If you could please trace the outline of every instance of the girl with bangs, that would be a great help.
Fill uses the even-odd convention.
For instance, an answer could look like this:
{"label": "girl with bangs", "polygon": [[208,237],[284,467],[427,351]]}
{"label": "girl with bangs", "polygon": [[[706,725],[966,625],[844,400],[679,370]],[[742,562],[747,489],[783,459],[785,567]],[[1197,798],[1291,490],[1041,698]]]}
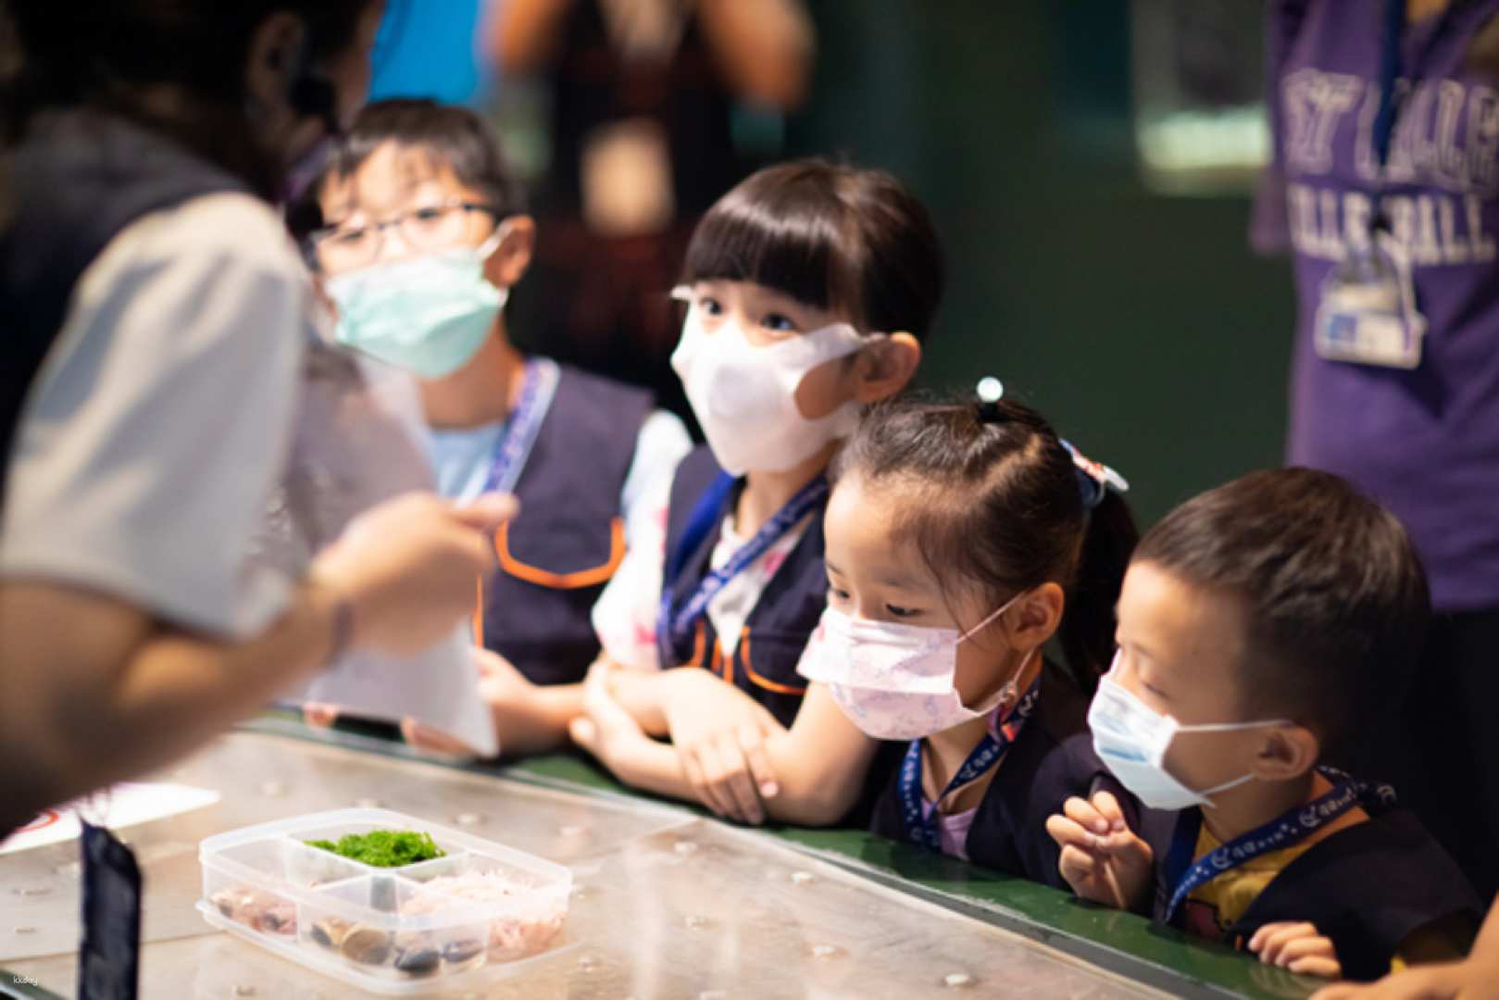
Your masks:
{"label": "girl with bangs", "polygon": [[[781,790],[764,745],[808,711],[839,712],[831,702],[803,703],[808,685],[795,671],[827,602],[822,516],[830,490],[824,473],[844,440],[857,428],[864,407],[896,395],[913,377],[940,298],[944,269],[938,237],[923,206],[893,176],[816,160],[769,167],[748,178],[715,204],[693,234],[681,284],[672,294],[687,306],[682,338],[671,360],[708,442],[684,459],[660,504],[663,543],[653,552],[633,549],[593,611],[604,654],[589,680],[592,717],[575,720],[571,732],[623,780],[660,793],[699,799],[721,816],[759,823]],[[834,823],[855,804],[859,782],[831,790],[827,800],[782,818]],[[614,736],[631,734],[650,752],[613,759]],[[874,746],[855,733],[848,751],[862,773],[874,755]],[[644,737],[670,736],[671,748]],[[601,727],[602,717],[626,723]]]}

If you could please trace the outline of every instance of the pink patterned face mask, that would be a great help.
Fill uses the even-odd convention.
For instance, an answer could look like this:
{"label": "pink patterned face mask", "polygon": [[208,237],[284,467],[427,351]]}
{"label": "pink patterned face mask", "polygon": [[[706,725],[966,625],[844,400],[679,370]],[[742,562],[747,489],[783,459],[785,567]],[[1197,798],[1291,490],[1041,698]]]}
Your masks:
{"label": "pink patterned face mask", "polygon": [[797,669],[805,678],[824,683],[843,712],[866,734],[877,739],[904,740],[923,738],[988,714],[1000,704],[1017,698],[1017,680],[1025,665],[991,697],[972,710],[963,704],[954,684],[958,646],[1002,615],[1023,595],[1023,591],[968,631],[854,619],[832,607],[826,609]]}

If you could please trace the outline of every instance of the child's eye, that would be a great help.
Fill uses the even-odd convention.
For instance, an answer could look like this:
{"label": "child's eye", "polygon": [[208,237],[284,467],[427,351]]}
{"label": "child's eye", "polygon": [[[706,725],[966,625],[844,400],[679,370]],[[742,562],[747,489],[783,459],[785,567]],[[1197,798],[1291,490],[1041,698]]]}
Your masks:
{"label": "child's eye", "polygon": [[697,306],[709,315],[716,316],[722,314],[723,310],[722,304],[715,298],[706,295],[699,298],[697,302]]}
{"label": "child's eye", "polygon": [[796,332],[798,328],[795,322],[784,314],[770,313],[761,318],[761,326],[769,330],[780,332]]}
{"label": "child's eye", "polygon": [[897,618],[909,618],[920,614],[921,610],[887,604],[886,603],[885,608],[888,613]]}
{"label": "child's eye", "polygon": [[830,585],[827,591],[830,600],[845,601],[850,598],[849,593],[834,586]]}

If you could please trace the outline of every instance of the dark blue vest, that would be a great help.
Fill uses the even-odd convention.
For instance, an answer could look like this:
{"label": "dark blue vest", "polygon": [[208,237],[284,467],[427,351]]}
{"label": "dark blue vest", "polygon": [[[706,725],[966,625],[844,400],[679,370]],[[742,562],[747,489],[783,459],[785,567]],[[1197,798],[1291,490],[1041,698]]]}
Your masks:
{"label": "dark blue vest", "polygon": [[245,189],[243,183],[160,135],[117,118],[90,111],[76,110],[42,116],[34,121],[11,159],[0,231],[0,316],[5,324],[0,341],[0,503],[12,444],[27,392],[63,324],[74,287],[81,275],[115,235],[138,218],[205,194]]}
{"label": "dark blue vest", "polygon": [[[1436,921],[1451,918],[1470,921],[1469,931],[1476,929],[1484,907],[1461,869],[1409,811],[1399,807],[1382,809],[1364,805],[1371,819],[1345,828],[1314,844],[1277,874],[1224,936],[1227,943],[1243,950],[1257,928],[1276,921],[1312,922],[1320,933],[1332,940],[1345,978],[1370,981],[1386,975],[1401,943],[1413,932]],[[1164,863],[1179,814],[1148,812],[1142,834],[1155,850],[1158,861],[1154,917],[1162,920],[1174,886],[1167,885]],[[1175,926],[1184,926],[1190,899],[1176,913]]]}
{"label": "dark blue vest", "polygon": [[522,506],[518,519],[498,532],[495,540],[501,568],[483,585],[483,644],[504,656],[535,684],[578,683],[600,651],[589,612],[626,551],[620,495],[634,457],[640,429],[654,405],[648,392],[564,366],[551,404],[515,489]]}
{"label": "dark blue vest", "polygon": [[[1040,698],[1036,709],[994,774],[970,826],[965,846],[970,861],[985,867],[1062,889],[1068,889],[1058,870],[1060,850],[1045,829],[1046,818],[1062,811],[1063,803],[1071,796],[1087,797],[1095,788],[1109,791],[1117,797],[1132,828],[1138,827],[1139,808],[1135,799],[1122,789],[1094,753],[1086,719],[1090,699],[1060,670],[1048,662],[1042,669]],[[871,831],[895,840],[908,840],[901,814],[896,774],[876,806]]]}
{"label": "dark blue vest", "polygon": [[[797,663],[825,608],[827,586],[821,505],[796,545],[771,580],[750,615],[733,655],[725,658],[712,625],[705,614],[699,621],[690,648],[674,649],[664,636],[658,636],[662,667],[695,666],[706,668],[743,690],[770,711],[783,725],[790,726],[801,704],[808,683],[796,673]],[[707,446],[700,446],[680,464],[671,490],[666,551],[668,562],[685,532],[694,504],[721,471]],[[723,518],[728,516],[737,497],[737,490],[726,500],[717,523],[686,561],[680,579],[663,581],[675,602],[684,602],[707,575],[712,548],[718,543]]]}

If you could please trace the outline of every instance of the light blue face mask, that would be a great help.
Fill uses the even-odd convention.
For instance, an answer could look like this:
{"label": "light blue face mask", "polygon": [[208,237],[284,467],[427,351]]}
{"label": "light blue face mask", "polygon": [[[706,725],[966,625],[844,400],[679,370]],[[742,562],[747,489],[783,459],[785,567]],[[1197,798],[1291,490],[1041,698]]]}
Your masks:
{"label": "light blue face mask", "polygon": [[327,291],[338,307],[337,341],[427,379],[439,379],[465,366],[480,349],[508,295],[508,290],[495,287],[483,274],[484,263],[498,245],[502,233],[497,232],[479,248],[459,248],[373,266],[334,277],[327,282]]}

